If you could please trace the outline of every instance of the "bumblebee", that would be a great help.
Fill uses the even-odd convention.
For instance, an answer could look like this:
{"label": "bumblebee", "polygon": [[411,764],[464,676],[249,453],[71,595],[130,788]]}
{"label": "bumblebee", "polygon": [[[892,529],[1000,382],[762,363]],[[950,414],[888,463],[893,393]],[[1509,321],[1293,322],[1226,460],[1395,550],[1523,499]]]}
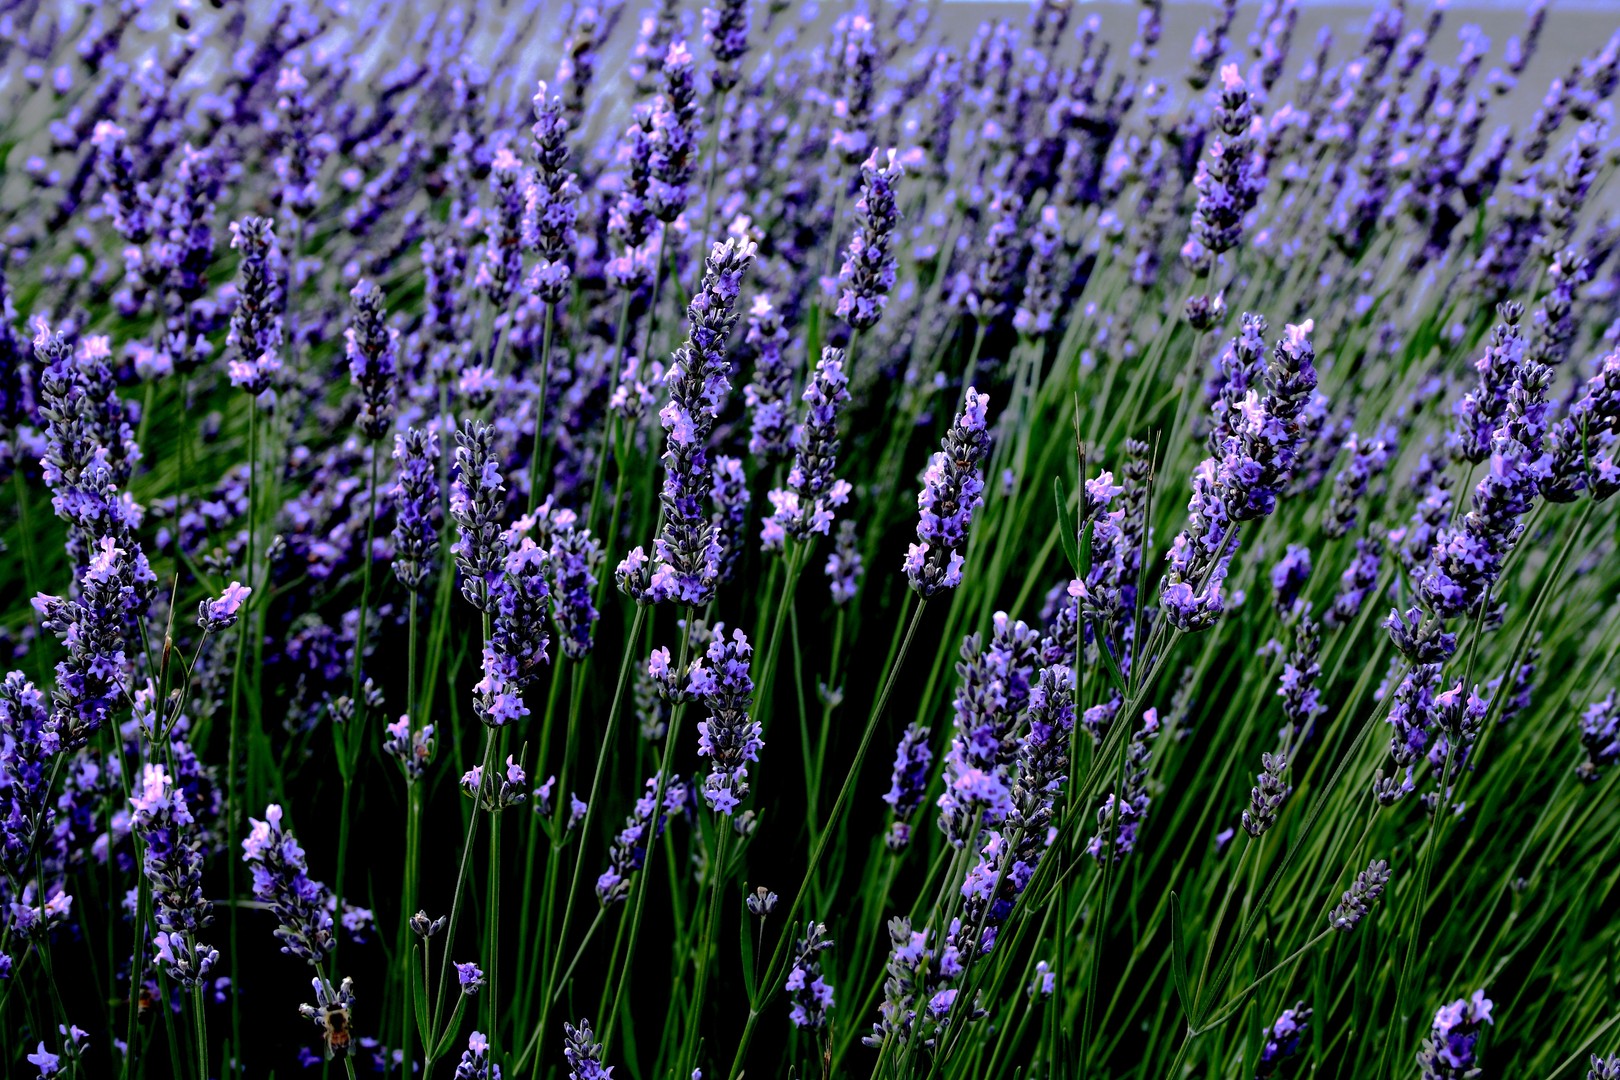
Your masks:
{"label": "bumblebee", "polygon": [[327,1060],[342,1059],[349,1055],[352,1038],[349,1011],[346,1007],[329,1005],[322,1009],[322,1022]]}
{"label": "bumblebee", "polygon": [[350,1055],[352,1042],[351,1011],[355,1000],[352,979],[346,977],[335,992],[326,980],[316,977],[312,982],[316,998],[316,1005],[300,1005],[300,1012],[322,1029],[326,1060],[345,1059]]}

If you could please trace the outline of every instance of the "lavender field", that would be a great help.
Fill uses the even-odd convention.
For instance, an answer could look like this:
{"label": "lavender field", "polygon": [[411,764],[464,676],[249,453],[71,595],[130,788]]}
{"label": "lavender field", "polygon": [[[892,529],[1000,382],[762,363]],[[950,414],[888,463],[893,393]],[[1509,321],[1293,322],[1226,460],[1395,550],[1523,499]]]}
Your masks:
{"label": "lavender field", "polygon": [[1620,379],[1619,16],[1530,2],[1522,15],[1403,4],[1302,10],[1297,0],[1118,5],[759,0],[0,1],[0,1070],[24,1078],[422,1077],[491,1080],[1493,1078],[1620,1080]]}

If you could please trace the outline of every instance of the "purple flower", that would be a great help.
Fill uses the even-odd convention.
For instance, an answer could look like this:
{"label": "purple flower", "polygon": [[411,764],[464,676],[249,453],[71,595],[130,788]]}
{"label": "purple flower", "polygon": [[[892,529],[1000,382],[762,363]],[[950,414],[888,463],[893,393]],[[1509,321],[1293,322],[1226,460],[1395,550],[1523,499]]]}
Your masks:
{"label": "purple flower", "polygon": [[841,290],[836,312],[853,330],[862,331],[877,326],[895,282],[895,259],[892,249],[896,227],[900,219],[894,188],[904,170],[897,160],[895,148],[886,150],[886,165],[881,163],[876,150],[861,164],[862,194],[854,207],[861,220],[852,237],[838,276]]}
{"label": "purple flower", "polygon": [[1284,777],[1289,764],[1284,754],[1262,753],[1263,767],[1251,792],[1249,807],[1242,812],[1241,823],[1245,831],[1253,837],[1259,837],[1275,823],[1277,814],[1289,791],[1289,787]]}
{"label": "purple flower", "polygon": [[763,747],[760,722],[749,718],[753,684],[748,671],[752,649],[741,629],[734,629],[728,641],[723,624],[716,624],[706,654],[707,666],[694,665],[688,679],[709,711],[709,717],[698,724],[698,756],[710,758],[710,770],[701,792],[706,802],[717,812],[729,816],[748,793],[747,761],[758,761],[758,753]]}
{"label": "purple flower", "polygon": [[1261,1080],[1276,1075],[1286,1062],[1300,1054],[1309,1028],[1308,1022],[1313,1012],[1300,1001],[1292,1008],[1284,1010],[1273,1023],[1262,1032],[1263,1043],[1255,1074],[1257,1080]]}
{"label": "purple flower", "polygon": [[1616,464],[1616,449],[1620,442],[1620,350],[1602,357],[1597,371],[1586,383],[1585,393],[1569,408],[1567,415],[1554,426],[1547,439],[1548,460],[1541,490],[1544,497],[1553,502],[1571,502],[1584,490],[1595,500],[1603,501],[1620,491],[1620,468]]}
{"label": "purple flower", "polygon": [[977,633],[964,639],[957,669],[960,684],[953,701],[955,731],[945,759],[945,790],[939,798],[939,828],[957,848],[975,839],[975,829],[996,827],[1012,810],[1011,783],[1018,750],[1016,733],[1021,715],[1029,703],[1039,655],[1039,637],[1022,621],[1013,620],[1003,611],[994,614],[994,631],[988,650]]}
{"label": "purple flower", "polygon": [[686,207],[690,197],[688,186],[696,164],[699,137],[693,58],[684,40],[670,44],[662,65],[662,90],[653,104],[648,152],[649,178],[647,200],[653,216],[667,224],[675,221]]}
{"label": "purple flower", "polygon": [[[1225,431],[1213,453],[1195,469],[1188,526],[1174,539],[1168,558],[1171,565],[1160,585],[1161,609],[1174,627],[1188,633],[1209,628],[1224,610],[1223,582],[1238,542],[1237,527],[1241,522],[1268,516],[1293,475],[1302,445],[1301,415],[1316,386],[1313,349],[1308,337],[1313,325],[1309,322],[1288,326],[1265,372],[1265,396],[1250,388],[1237,403],[1225,396],[1217,407],[1217,431]],[[1264,334],[1264,320],[1245,318],[1245,334]],[[1243,338],[1233,341],[1234,352],[1243,354]]]}
{"label": "purple flower", "polygon": [[1270,572],[1270,581],[1274,595],[1274,605],[1279,614],[1285,617],[1296,610],[1300,593],[1309,579],[1313,567],[1309,548],[1299,544],[1289,544],[1283,558],[1274,565]]}
{"label": "purple flower", "polygon": [[1490,456],[1492,439],[1506,411],[1509,391],[1516,373],[1526,354],[1527,343],[1518,327],[1523,315],[1523,306],[1513,302],[1505,302],[1496,308],[1501,321],[1493,330],[1491,340],[1480,357],[1473,365],[1479,376],[1477,384],[1453,405],[1453,424],[1447,440],[1451,453],[1457,459],[1479,464]]}
{"label": "purple flower", "polygon": [[766,549],[780,549],[788,538],[800,543],[830,532],[835,509],[846,503],[851,490],[849,483],[834,477],[839,446],[838,423],[840,409],[849,399],[842,349],[823,347],[821,359],[802,397],[806,407],[805,419],[794,432],[795,460],[787,478],[787,489],[772,489],[767,495],[775,510],[762,527],[761,538]]}
{"label": "purple flower", "polygon": [[439,445],[435,432],[412,427],[396,435],[392,455],[397,467],[397,482],[389,492],[397,520],[393,528],[394,574],[408,590],[419,590],[428,579],[439,543],[440,491],[436,472],[439,459]]}
{"label": "purple flower", "polygon": [[1385,427],[1372,437],[1363,439],[1353,433],[1343,445],[1350,459],[1335,477],[1331,504],[1323,523],[1324,534],[1332,538],[1345,536],[1354,528],[1360,515],[1360,507],[1372,479],[1382,473],[1396,453],[1396,435],[1393,428]]}
{"label": "purple flower", "polygon": [[485,973],[474,962],[454,963],[457,973],[457,977],[462,993],[471,996],[475,996],[482,990],[486,983]]}
{"label": "purple flower", "polygon": [[987,229],[982,249],[977,255],[974,274],[963,290],[962,308],[983,326],[1000,318],[1013,298],[1023,246],[1021,222],[1023,200],[1014,192],[998,190],[992,196],[987,215],[993,219]]}
{"label": "purple flower", "polygon": [[1160,726],[1157,710],[1150,709],[1143,713],[1141,726],[1133,732],[1126,749],[1124,785],[1120,792],[1108,794],[1096,816],[1102,830],[1088,841],[1087,850],[1100,864],[1107,857],[1118,863],[1133,850],[1152,799],[1145,788],[1151,754],[1149,744],[1159,734]]}
{"label": "purple flower", "polygon": [[1376,859],[1370,862],[1367,869],[1358,873],[1350,888],[1342,894],[1341,902],[1331,911],[1329,918],[1330,926],[1335,930],[1346,933],[1353,929],[1368,913],[1371,906],[1381,898],[1390,878],[1387,861]]}
{"label": "purple flower", "polygon": [[15,876],[21,874],[35,852],[36,839],[48,833],[56,817],[56,810],[51,804],[51,761],[61,750],[61,739],[41,693],[19,672],[10,672],[0,684],[0,865]]}
{"label": "purple flower", "polygon": [[510,754],[506,759],[505,769],[487,778],[482,765],[475,765],[461,777],[461,786],[465,794],[473,798],[486,810],[493,813],[524,802],[528,794],[528,777],[523,769]]}
{"label": "purple flower", "polygon": [[1286,746],[1298,746],[1311,736],[1316,717],[1324,711],[1316,681],[1322,676],[1318,657],[1320,642],[1319,626],[1307,615],[1301,617],[1296,627],[1294,644],[1285,662],[1277,693],[1284,701],[1283,709],[1287,725],[1281,737]]}
{"label": "purple flower", "polygon": [[887,837],[887,843],[891,850],[900,850],[909,844],[910,832],[909,819],[923,800],[933,759],[933,753],[929,745],[931,731],[926,727],[912,722],[903,734],[897,747],[889,791],[882,798],[890,806],[894,818]]}
{"label": "purple flower", "polygon": [[622,829],[616,834],[609,853],[609,866],[597,879],[595,887],[599,902],[605,907],[624,900],[628,896],[634,874],[642,867],[650,844],[662,832],[669,813],[678,812],[686,806],[689,795],[685,783],[673,779],[664,786],[663,806],[659,807],[656,802],[662,774],[655,774],[646,780],[644,786],[645,794],[637,800]]}
{"label": "purple flower", "polygon": [[237,274],[237,302],[232,312],[226,345],[230,382],[258,398],[273,390],[281,372],[282,316],[284,301],[273,260],[279,258],[272,219],[248,217],[231,222],[232,248],[242,251]]}
{"label": "purple flower", "polygon": [[720,454],[715,460],[712,470],[711,498],[714,508],[711,518],[711,526],[720,552],[718,580],[729,581],[743,549],[743,531],[746,525],[751,494],[741,459]]}
{"label": "purple flower", "polygon": [[314,966],[319,966],[334,946],[333,921],[330,912],[332,896],[325,885],[308,877],[304,852],[293,836],[282,828],[282,807],[270,803],[263,821],[249,817],[250,833],[242,842],[243,860],[250,865],[254,897],[268,906],[279,922],[274,935],[282,942],[281,951],[302,958]]}
{"label": "purple flower", "polygon": [[542,80],[532,100],[535,122],[532,127],[535,168],[527,188],[522,226],[525,246],[538,254],[539,260],[527,279],[530,291],[546,304],[556,304],[567,297],[572,273],[572,260],[578,241],[575,229],[580,191],[575,174],[567,170],[569,125],[560,98],[550,95],[547,85]]}
{"label": "purple flower", "polygon": [[705,504],[713,484],[706,453],[707,438],[730,391],[726,341],[738,317],[735,308],[742,277],[755,258],[755,244],[733,238],[714,245],[707,260],[703,284],[688,306],[688,340],[675,353],[665,378],[670,397],[659,416],[666,435],[665,475],[661,499],[665,521],[654,546],[656,565],[644,580],[645,557],[638,548],[619,566],[619,586],[643,603],[675,600],[692,606],[707,603],[720,574],[722,554]]}
{"label": "purple flower", "polygon": [[552,615],[561,651],[572,660],[582,660],[591,651],[595,625],[599,614],[592,600],[597,579],[594,571],[602,556],[601,546],[589,530],[578,527],[577,518],[570,510],[554,514],[549,560],[553,606]]}
{"label": "purple flower", "polygon": [[745,0],[714,0],[713,6],[704,6],[702,10],[703,40],[714,62],[710,77],[715,90],[723,93],[736,85],[741,76],[740,63],[748,48],[749,17],[749,3]]}
{"label": "purple flower", "polygon": [[1493,1023],[1491,1012],[1493,1004],[1484,994],[1484,990],[1476,990],[1471,997],[1454,1001],[1437,1010],[1429,1034],[1418,1056],[1422,1080],[1460,1080],[1477,1074],[1477,1042],[1482,1025]]}
{"label": "purple flower", "polygon": [[278,142],[281,150],[273,164],[281,187],[278,193],[279,202],[299,218],[308,218],[320,201],[319,175],[324,159],[337,147],[332,135],[320,130],[322,121],[309,92],[309,83],[297,65],[280,70],[276,83],[276,103]]}
{"label": "purple flower", "polygon": [[1064,241],[1062,221],[1058,206],[1050,204],[1042,208],[1040,218],[1030,239],[1032,254],[1026,269],[1024,292],[1013,317],[1013,326],[1022,334],[1029,337],[1040,337],[1052,332],[1065,282],[1061,280],[1060,257]]}
{"label": "purple flower", "polygon": [[1210,141],[1207,154],[1199,163],[1194,182],[1198,197],[1192,220],[1191,234],[1182,255],[1198,276],[1207,276],[1216,257],[1235,246],[1241,236],[1244,216],[1254,207],[1265,179],[1251,159],[1254,152],[1249,131],[1254,112],[1248,88],[1234,64],[1221,68],[1222,85],[1213,117],[1219,135]]}
{"label": "purple flower", "polygon": [[199,602],[198,625],[207,633],[219,633],[236,624],[239,611],[253,590],[233,580],[219,598]]}
{"label": "purple flower", "polygon": [[864,561],[858,546],[855,521],[846,518],[840,522],[834,550],[828,557],[824,569],[829,581],[829,589],[833,603],[839,605],[846,604],[856,596],[864,569]]}
{"label": "purple flower", "polygon": [[345,332],[346,352],[351,379],[362,396],[357,427],[366,438],[374,441],[382,438],[392,426],[396,375],[398,331],[386,325],[386,313],[382,291],[374,284],[363,279],[350,292],[354,319]]}
{"label": "purple flower", "polygon": [[202,834],[187,806],[186,797],[162,765],[145,764],[139,794],[131,794],[132,828],[144,843],[143,872],[151,884],[155,921],[161,932],[155,940],[159,962],[166,964],[170,976],[188,989],[204,982],[219,953],[196,940],[196,934],[212,922],[212,905],[202,896]]}
{"label": "purple flower", "polygon": [[790,1003],[790,1021],[797,1028],[819,1029],[825,1026],[828,1013],[834,1004],[834,992],[823,976],[819,954],[834,945],[824,923],[811,921],[806,924],[805,934],[797,940],[793,962],[784,986]]}
{"label": "purple flower", "polygon": [[1471,510],[1458,524],[1441,528],[1430,555],[1430,564],[1418,583],[1420,592],[1436,615],[1443,619],[1476,612],[1501,573],[1503,563],[1524,530],[1522,519],[1530,510],[1539,491],[1548,392],[1553,373],[1549,367],[1527,359],[1516,368],[1503,418],[1493,436],[1490,470],[1475,486]]}
{"label": "purple flower", "polygon": [[462,575],[462,593],[473,606],[482,612],[493,614],[497,605],[497,589],[507,557],[507,545],[499,520],[505,500],[504,484],[499,466],[494,457],[494,430],[487,425],[469,419],[456,434],[457,448],[455,456],[456,476],[451,486],[450,513],[458,528],[458,538],[451,549]]}
{"label": "purple flower", "polygon": [[984,480],[978,468],[989,450],[990,439],[986,421],[988,397],[969,387],[965,392],[964,407],[944,439],[942,450],[933,454],[923,475],[924,485],[919,495],[918,543],[911,544],[902,566],[912,588],[925,598],[960,585],[964,558],[959,549],[965,547],[974,510],[983,503]]}
{"label": "purple flower", "polygon": [[565,1042],[564,1055],[569,1071],[569,1080],[611,1080],[612,1067],[602,1065],[604,1047],[594,1041],[594,1035],[588,1019],[581,1019],[577,1025],[564,1023]]}
{"label": "purple flower", "polygon": [[764,293],[754,297],[749,315],[745,343],[755,356],[754,379],[744,387],[744,397],[751,416],[750,453],[764,462],[786,457],[793,447],[792,411],[788,400],[794,380],[794,364],[786,358],[785,347],[790,339],[780,313]]}
{"label": "purple flower", "polygon": [[488,1037],[475,1029],[469,1036],[467,1047],[464,1051],[453,1075],[454,1080],[491,1080],[499,1075],[498,1067],[493,1069],[488,1059],[489,1047]]}
{"label": "purple flower", "polygon": [[1599,770],[1620,760],[1620,710],[1616,706],[1615,693],[1611,691],[1606,697],[1589,705],[1580,718],[1581,742],[1588,758],[1577,767],[1577,775],[1584,782],[1595,782],[1600,776]]}
{"label": "purple flower", "polygon": [[1355,554],[1340,577],[1340,586],[1331,608],[1322,619],[1330,628],[1350,623],[1358,616],[1373,586],[1377,583],[1383,549],[1383,544],[1375,537],[1357,538]]}
{"label": "purple flower", "polygon": [[408,782],[414,782],[422,777],[427,764],[431,761],[434,748],[434,726],[430,724],[415,729],[409,715],[401,715],[396,722],[386,724],[382,750],[398,761]]}
{"label": "purple flower", "polygon": [[489,299],[491,307],[498,313],[503,311],[522,272],[523,244],[523,226],[526,196],[520,161],[510,147],[500,146],[491,160],[489,178],[494,205],[483,253],[473,282]]}

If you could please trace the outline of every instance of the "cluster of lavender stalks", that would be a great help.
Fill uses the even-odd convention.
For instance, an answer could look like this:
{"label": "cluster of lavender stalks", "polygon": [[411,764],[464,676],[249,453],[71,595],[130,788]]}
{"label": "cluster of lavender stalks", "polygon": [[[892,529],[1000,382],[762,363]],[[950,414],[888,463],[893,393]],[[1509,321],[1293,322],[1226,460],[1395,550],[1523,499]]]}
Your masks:
{"label": "cluster of lavender stalks", "polygon": [[[1298,0],[1099,13],[1045,0],[974,27],[935,2],[743,0],[477,4],[0,1],[0,474],[9,482],[0,589],[0,1057],[7,1076],[211,1079],[338,1071],[427,1078],[1054,1077],[1620,1077],[1620,926],[1617,516],[1620,481],[1620,216],[1612,207],[1620,31],[1580,55],[1549,56],[1542,0],[1501,47],[1453,14],[1382,0],[1361,25],[1304,33]],[[1159,54],[1168,19],[1197,27],[1185,64]]]}

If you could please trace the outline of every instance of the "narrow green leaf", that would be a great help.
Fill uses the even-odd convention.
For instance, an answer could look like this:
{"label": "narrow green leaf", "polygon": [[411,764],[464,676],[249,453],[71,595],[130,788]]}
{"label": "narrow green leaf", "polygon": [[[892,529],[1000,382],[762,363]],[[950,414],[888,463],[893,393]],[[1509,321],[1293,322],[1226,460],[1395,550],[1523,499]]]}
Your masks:
{"label": "narrow green leaf", "polygon": [[1195,1016],[1189,991],[1186,952],[1178,895],[1171,890],[1170,898],[1171,948],[1171,968],[1175,991],[1191,1026],[1196,1026],[1197,1020]]}
{"label": "narrow green leaf", "polygon": [[1081,575],[1082,569],[1076,538],[1077,530],[1073,528],[1067,505],[1066,491],[1061,477],[1053,477],[1053,492],[1057,514],[1060,542],[1076,577]]}
{"label": "narrow green leaf", "polygon": [[746,995],[749,1001],[754,999],[755,986],[754,963],[755,959],[754,946],[750,931],[755,920],[751,917],[739,920],[741,965]]}
{"label": "narrow green leaf", "polygon": [[425,974],[417,960],[421,945],[414,945],[412,949],[412,957],[409,965],[411,972],[410,980],[415,1014],[421,1044],[426,1046],[429,1040],[428,1005],[427,999],[428,993],[424,982]]}
{"label": "narrow green leaf", "polygon": [[434,1050],[433,1055],[434,1059],[443,1058],[456,1042],[459,1036],[460,1023],[468,995],[461,993],[457,993],[457,1003],[454,1011]]}

